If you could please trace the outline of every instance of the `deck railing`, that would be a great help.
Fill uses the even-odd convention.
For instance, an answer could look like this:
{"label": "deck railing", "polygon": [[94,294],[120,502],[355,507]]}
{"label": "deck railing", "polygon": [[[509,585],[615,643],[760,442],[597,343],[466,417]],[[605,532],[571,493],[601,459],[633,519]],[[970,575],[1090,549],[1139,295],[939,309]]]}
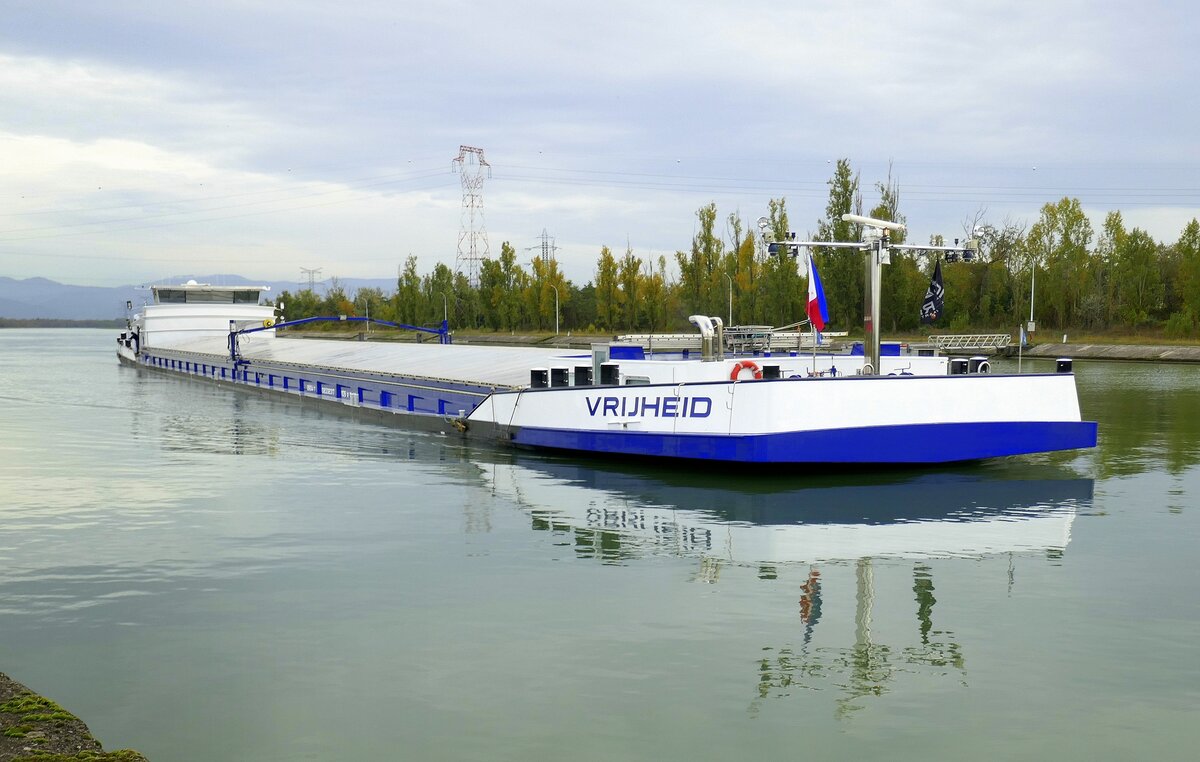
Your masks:
{"label": "deck railing", "polygon": [[[772,331],[768,329],[757,331],[748,331],[740,327],[725,328],[724,334],[727,351],[738,353],[769,350],[784,351],[791,349],[813,347],[813,334],[809,332]],[[701,347],[701,336],[697,333],[680,334],[626,334],[615,337],[618,342],[637,344],[655,351],[699,351]],[[828,344],[831,339],[845,338],[848,334],[844,331],[836,332],[822,332],[823,344]]]}

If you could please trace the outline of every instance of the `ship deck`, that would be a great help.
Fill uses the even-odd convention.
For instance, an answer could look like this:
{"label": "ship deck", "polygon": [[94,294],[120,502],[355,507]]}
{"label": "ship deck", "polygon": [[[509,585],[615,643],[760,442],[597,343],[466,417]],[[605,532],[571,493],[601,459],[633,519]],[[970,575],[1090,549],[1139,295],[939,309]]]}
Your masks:
{"label": "ship deck", "polygon": [[[531,367],[568,367],[591,363],[591,354],[570,349],[469,345],[451,345],[408,343],[257,337],[252,335],[239,338],[239,357],[251,362],[335,371],[379,374],[410,378],[419,378],[503,389],[513,389],[529,386]],[[179,352],[230,359],[224,337],[206,337],[162,347],[146,347],[153,352]]]}

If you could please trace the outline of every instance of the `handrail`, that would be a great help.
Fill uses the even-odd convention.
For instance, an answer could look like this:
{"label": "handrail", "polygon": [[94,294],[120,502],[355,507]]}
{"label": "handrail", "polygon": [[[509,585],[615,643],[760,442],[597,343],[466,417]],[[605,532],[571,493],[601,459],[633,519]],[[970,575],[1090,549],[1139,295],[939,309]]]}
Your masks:
{"label": "handrail", "polygon": [[318,316],[288,321],[274,322],[230,331],[228,342],[231,360],[236,364],[246,362],[239,359],[237,348],[237,338],[242,335],[263,331],[284,329],[314,322],[361,322],[433,334],[439,336],[439,344],[452,344],[452,336],[448,326],[448,321],[444,319],[438,328],[418,326],[364,317],[334,316]]}

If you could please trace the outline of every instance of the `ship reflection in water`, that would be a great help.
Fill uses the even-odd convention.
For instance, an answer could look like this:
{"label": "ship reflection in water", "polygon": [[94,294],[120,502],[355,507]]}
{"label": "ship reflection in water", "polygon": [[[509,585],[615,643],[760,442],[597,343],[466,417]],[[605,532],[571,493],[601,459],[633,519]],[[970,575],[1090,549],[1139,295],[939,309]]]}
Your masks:
{"label": "ship reflection in water", "polygon": [[[987,577],[1000,576],[1010,595],[1019,558],[1057,563],[1068,545],[1076,512],[1090,507],[1094,482],[1055,470],[1048,473],[1029,466],[995,472],[982,468],[936,473],[903,473],[862,477],[731,477],[726,475],[670,473],[532,459],[486,466],[485,477],[496,492],[512,499],[531,515],[533,528],[569,537],[577,556],[622,565],[647,556],[668,555],[697,558],[696,581],[716,584],[726,567],[750,568],[759,579],[781,582],[795,592],[794,625],[784,643],[764,646],[754,659],[756,687],[749,711],[758,712],[762,701],[804,690],[836,690],[835,715],[844,718],[863,708],[867,699],[892,692],[899,681],[946,677],[966,685],[966,658],[955,632],[936,626],[935,568],[958,576],[963,566],[946,567],[944,559],[995,560],[978,566]],[[969,584],[980,572],[967,575]]]}

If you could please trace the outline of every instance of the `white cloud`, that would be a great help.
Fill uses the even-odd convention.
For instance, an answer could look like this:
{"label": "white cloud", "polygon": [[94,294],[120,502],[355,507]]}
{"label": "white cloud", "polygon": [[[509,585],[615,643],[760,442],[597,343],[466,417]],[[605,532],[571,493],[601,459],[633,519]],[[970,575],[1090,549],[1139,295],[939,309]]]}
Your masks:
{"label": "white cloud", "polygon": [[1158,195],[1150,208],[1142,191],[1193,187],[1200,149],[1190,132],[1198,107],[1172,89],[1200,69],[1185,30],[1188,6],[1094,9],[1084,2],[1015,5],[994,0],[841,3],[823,0],[786,4],[760,2],[462,2],[434,7],[380,0],[346,8],[314,0],[284,4],[223,2],[178,7],[116,1],[97,10],[47,1],[0,32],[0,231],[0,265],[6,274],[111,282],[200,269],[187,258],[204,259],[258,277],[288,277],[301,264],[348,276],[390,274],[409,252],[420,255],[422,269],[454,261],[460,221],[460,188],[449,166],[460,142],[483,146],[496,169],[483,191],[492,250],[506,239],[522,250],[545,228],[558,239],[575,280],[589,279],[601,244],[623,249],[627,238],[641,257],[689,247],[698,206],[716,201],[719,213],[758,217],[769,198],[786,196],[797,230],[811,229],[823,212],[831,159],[848,156],[861,171],[866,204],[892,159],[914,239],[936,232],[951,236],[981,206],[999,215],[1033,218],[1042,204],[1070,194],[1097,208],[1120,208],[1165,241],[1178,236],[1177,212],[1198,205],[1196,194]]}
{"label": "white cloud", "polygon": [[8,131],[23,134],[56,136],[81,141],[109,139],[121,141],[141,141],[188,151],[215,159],[236,160],[270,140],[284,139],[296,129],[260,115],[255,110],[202,83],[95,62],[0,54],[0,112],[8,115],[5,121]]}

